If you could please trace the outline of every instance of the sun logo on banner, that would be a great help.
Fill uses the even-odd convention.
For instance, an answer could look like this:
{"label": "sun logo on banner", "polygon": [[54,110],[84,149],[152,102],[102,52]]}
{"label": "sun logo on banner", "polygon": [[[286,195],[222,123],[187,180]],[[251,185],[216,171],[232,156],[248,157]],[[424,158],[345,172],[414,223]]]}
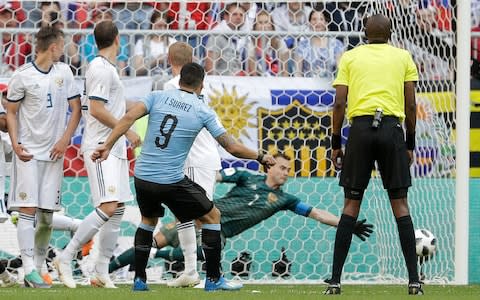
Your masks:
{"label": "sun logo on banner", "polygon": [[244,95],[238,95],[235,85],[229,91],[224,85],[221,90],[211,87],[213,94],[209,94],[210,102],[210,106],[214,109],[228,133],[238,139],[241,135],[251,139],[247,132],[247,128],[255,128],[257,125],[249,121],[255,119],[254,114],[249,112],[256,103],[257,102],[245,103],[248,97],[248,93]]}

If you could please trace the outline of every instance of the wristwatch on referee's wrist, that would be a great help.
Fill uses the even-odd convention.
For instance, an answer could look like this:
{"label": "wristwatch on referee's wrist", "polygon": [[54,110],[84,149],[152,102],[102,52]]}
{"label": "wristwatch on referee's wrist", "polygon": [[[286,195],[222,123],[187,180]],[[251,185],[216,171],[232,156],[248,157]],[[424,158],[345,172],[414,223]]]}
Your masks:
{"label": "wristwatch on referee's wrist", "polygon": [[331,146],[333,150],[336,150],[341,149],[341,135],[333,134],[332,133],[331,142]]}
{"label": "wristwatch on referee's wrist", "polygon": [[265,154],[264,153],[262,150],[259,150],[258,155],[256,159],[260,164],[263,164],[263,159]]}
{"label": "wristwatch on referee's wrist", "polygon": [[406,136],[406,142],[407,150],[414,150],[415,148],[415,133],[407,133]]}

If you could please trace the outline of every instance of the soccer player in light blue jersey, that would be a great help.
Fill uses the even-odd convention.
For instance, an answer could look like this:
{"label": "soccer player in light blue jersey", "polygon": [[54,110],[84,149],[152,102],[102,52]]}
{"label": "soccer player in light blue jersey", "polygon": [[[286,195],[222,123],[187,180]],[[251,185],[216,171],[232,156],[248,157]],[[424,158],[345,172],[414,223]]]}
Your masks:
{"label": "soccer player in light blue jersey", "polygon": [[276,162],[272,156],[257,153],[234,140],[226,131],[213,110],[200,100],[199,95],[203,87],[204,69],[194,62],[184,65],[180,74],[180,89],[161,92],[156,91],[151,93],[142,101],[136,104],[117,124],[104,144],[100,145],[91,157],[93,161],[107,159],[112,147],[119,137],[123,135],[137,119],[149,113],[148,125],[143,147],[135,167],[135,185],[137,200],[143,219],[135,234],[135,277],[133,290],[138,291],[148,290],[146,274],[145,270],[152,243],[153,231],[160,217],[164,215],[163,203],[173,212],[180,222],[196,219],[202,221],[202,244],[207,265],[205,291],[226,290],[239,290],[243,285],[226,281],[220,272],[221,240],[220,212],[208,198],[202,188],[184,175],[184,162],[195,138],[204,126],[225,150],[238,158],[255,159],[264,164],[272,165]]}

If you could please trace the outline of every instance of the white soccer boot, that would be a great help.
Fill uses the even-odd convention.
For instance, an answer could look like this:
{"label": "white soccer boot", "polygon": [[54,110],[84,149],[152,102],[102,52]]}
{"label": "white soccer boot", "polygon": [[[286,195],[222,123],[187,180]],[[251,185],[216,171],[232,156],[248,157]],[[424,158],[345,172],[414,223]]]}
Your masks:
{"label": "white soccer boot", "polygon": [[200,279],[199,275],[196,271],[193,275],[183,273],[178,277],[168,282],[167,281],[167,286],[170,287],[176,287],[174,288],[183,287],[192,287],[200,283]]}
{"label": "white soccer boot", "polygon": [[91,279],[90,277],[90,284],[95,287],[106,288],[112,289],[116,289],[118,287],[116,287],[108,274],[100,274],[96,273]]}
{"label": "white soccer boot", "polygon": [[53,262],[53,264],[56,270],[57,270],[58,276],[60,280],[66,287],[71,288],[76,288],[76,283],[73,278],[72,273],[71,263],[69,262],[64,262],[59,259],[61,258],[56,258]]}

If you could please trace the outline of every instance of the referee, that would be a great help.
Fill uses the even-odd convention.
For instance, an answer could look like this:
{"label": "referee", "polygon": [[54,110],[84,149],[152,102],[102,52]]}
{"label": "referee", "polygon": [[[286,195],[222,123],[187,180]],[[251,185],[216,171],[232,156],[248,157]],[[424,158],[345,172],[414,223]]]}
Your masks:
{"label": "referee", "polygon": [[[391,21],[380,13],[367,18],[365,32],[368,43],[346,52],[341,58],[337,77],[333,84],[336,89],[336,96],[333,110],[332,159],[336,166],[341,169],[340,184],[344,189],[345,199],[343,211],[336,233],[333,261],[332,277],[326,281],[329,285],[324,294],[341,294],[340,282],[343,266],[351,244],[352,234],[359,212],[364,191],[368,185],[375,160],[377,161],[384,186],[388,193],[393,213],[396,219],[401,245],[409,276],[408,294],[423,294],[417,271],[414,230],[407,202],[407,192],[411,182],[409,166],[412,162],[415,145],[416,106],[415,97],[415,83],[418,79],[417,69],[410,55],[407,51],[388,45],[391,33]],[[347,118],[352,123],[344,156],[341,147],[341,130],[344,119],[347,98],[348,104]],[[405,120],[406,142],[402,125]]]}

